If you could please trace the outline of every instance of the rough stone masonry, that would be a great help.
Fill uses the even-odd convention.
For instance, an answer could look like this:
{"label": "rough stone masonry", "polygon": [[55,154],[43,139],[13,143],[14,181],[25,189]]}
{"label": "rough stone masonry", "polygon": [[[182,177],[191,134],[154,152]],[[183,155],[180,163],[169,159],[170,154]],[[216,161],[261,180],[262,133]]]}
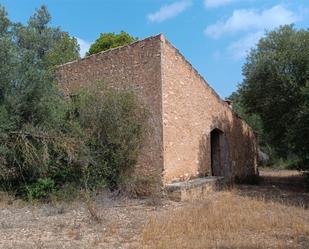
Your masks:
{"label": "rough stone masonry", "polygon": [[257,174],[257,148],[256,135],[248,124],[235,114],[228,103],[222,100],[176,48],[161,34],[125,46],[98,53],[85,58],[62,65],[57,69],[57,78],[63,91],[68,95],[98,81],[102,81],[111,86],[121,88],[133,88],[139,98],[147,107],[150,113],[150,121],[151,129],[142,148],[134,175],[156,179],[160,186],[173,182],[208,176],[222,176],[231,180]]}

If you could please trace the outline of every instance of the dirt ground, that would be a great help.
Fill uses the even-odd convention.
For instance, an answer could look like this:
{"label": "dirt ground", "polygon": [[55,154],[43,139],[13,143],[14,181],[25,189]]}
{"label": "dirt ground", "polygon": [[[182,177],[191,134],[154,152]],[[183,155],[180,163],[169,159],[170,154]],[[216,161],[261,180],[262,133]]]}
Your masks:
{"label": "dirt ground", "polygon": [[[109,193],[103,193],[97,196],[95,202],[90,205],[80,201],[69,203],[30,204],[12,198],[1,192],[0,197],[0,249],[21,248],[25,249],[50,248],[120,248],[145,248],[145,233],[150,234],[145,229],[149,229],[149,221],[164,214],[191,207],[195,203],[178,203],[163,199],[160,204],[154,203],[152,199],[146,199],[140,200],[121,197],[115,197]],[[297,209],[301,215],[305,214],[304,221],[305,226],[309,225],[309,193],[305,191],[301,176],[295,171],[262,169],[260,173],[263,180],[260,185],[236,185],[231,191],[232,195],[239,196],[239,198],[252,198],[267,202],[277,202],[282,205]],[[309,238],[304,238],[300,244],[290,244],[288,248],[309,248]],[[210,203],[216,198],[217,192],[201,201]],[[156,248],[154,241],[152,248]],[[211,247],[215,249],[224,247]]]}

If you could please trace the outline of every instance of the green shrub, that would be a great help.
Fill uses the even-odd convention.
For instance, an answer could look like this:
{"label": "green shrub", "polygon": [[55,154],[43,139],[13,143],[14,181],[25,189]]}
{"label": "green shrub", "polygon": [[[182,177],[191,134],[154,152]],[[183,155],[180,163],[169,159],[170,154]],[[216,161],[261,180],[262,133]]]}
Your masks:
{"label": "green shrub", "polygon": [[53,180],[50,178],[39,178],[36,182],[28,186],[26,186],[27,196],[29,200],[36,199],[45,199],[49,197],[50,195],[51,194],[56,192],[57,188],[56,188],[54,180]]}
{"label": "green shrub", "polygon": [[87,168],[87,183],[95,184],[102,179],[105,179],[110,189],[114,189],[118,188],[121,177],[131,171],[136,163],[138,155],[147,127],[147,120],[148,114],[144,106],[140,103],[132,90],[119,90],[113,88],[109,88],[102,84],[98,83],[94,87],[82,90],[78,95],[74,97],[74,115],[85,132],[87,138],[86,143],[89,148],[92,160],[91,167]]}
{"label": "green shrub", "polygon": [[267,165],[268,167],[278,169],[282,169],[297,170],[301,170],[305,168],[306,166],[306,160],[295,156],[291,156],[287,158],[273,157],[269,165]]}

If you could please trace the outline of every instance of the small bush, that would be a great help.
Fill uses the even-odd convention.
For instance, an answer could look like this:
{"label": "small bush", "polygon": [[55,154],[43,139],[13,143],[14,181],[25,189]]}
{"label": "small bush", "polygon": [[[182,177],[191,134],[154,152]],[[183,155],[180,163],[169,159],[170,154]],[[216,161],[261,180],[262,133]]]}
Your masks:
{"label": "small bush", "polygon": [[33,185],[26,186],[27,195],[29,200],[36,199],[45,199],[49,197],[51,195],[49,194],[55,193],[57,189],[56,188],[54,180],[53,180],[50,178],[39,178],[36,183],[31,184]]}
{"label": "small bush", "polygon": [[298,169],[298,166],[301,161],[298,158],[294,156],[289,156],[288,158],[284,158],[276,156],[273,156],[269,162],[266,166],[270,168],[279,169]]}
{"label": "small bush", "polygon": [[290,162],[287,168],[288,169],[303,171],[301,170],[305,170],[309,167],[306,165],[309,165],[309,159],[303,158],[298,158]]}
{"label": "small bush", "polygon": [[87,184],[98,184],[103,178],[111,190],[118,189],[121,179],[121,175],[125,175],[132,170],[136,163],[142,142],[147,129],[147,122],[148,114],[146,110],[138,100],[136,96],[132,90],[118,90],[113,88],[109,88],[102,84],[98,83],[94,87],[82,90],[73,100],[74,108],[73,114],[80,124],[85,133],[86,143],[89,148],[92,160],[91,167],[87,168]]}

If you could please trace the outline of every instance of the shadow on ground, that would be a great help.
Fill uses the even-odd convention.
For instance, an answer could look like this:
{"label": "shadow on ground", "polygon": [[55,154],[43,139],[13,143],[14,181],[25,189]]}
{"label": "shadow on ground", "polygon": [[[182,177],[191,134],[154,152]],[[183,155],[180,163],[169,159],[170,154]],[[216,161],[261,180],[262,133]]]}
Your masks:
{"label": "shadow on ground", "polygon": [[309,194],[308,189],[305,188],[304,177],[297,171],[285,170],[261,169],[260,172],[261,182],[257,185],[235,185],[236,193],[242,196],[247,196],[255,198],[262,199],[266,201],[273,201],[278,202],[285,205],[291,205],[301,207],[308,209],[309,203]]}

